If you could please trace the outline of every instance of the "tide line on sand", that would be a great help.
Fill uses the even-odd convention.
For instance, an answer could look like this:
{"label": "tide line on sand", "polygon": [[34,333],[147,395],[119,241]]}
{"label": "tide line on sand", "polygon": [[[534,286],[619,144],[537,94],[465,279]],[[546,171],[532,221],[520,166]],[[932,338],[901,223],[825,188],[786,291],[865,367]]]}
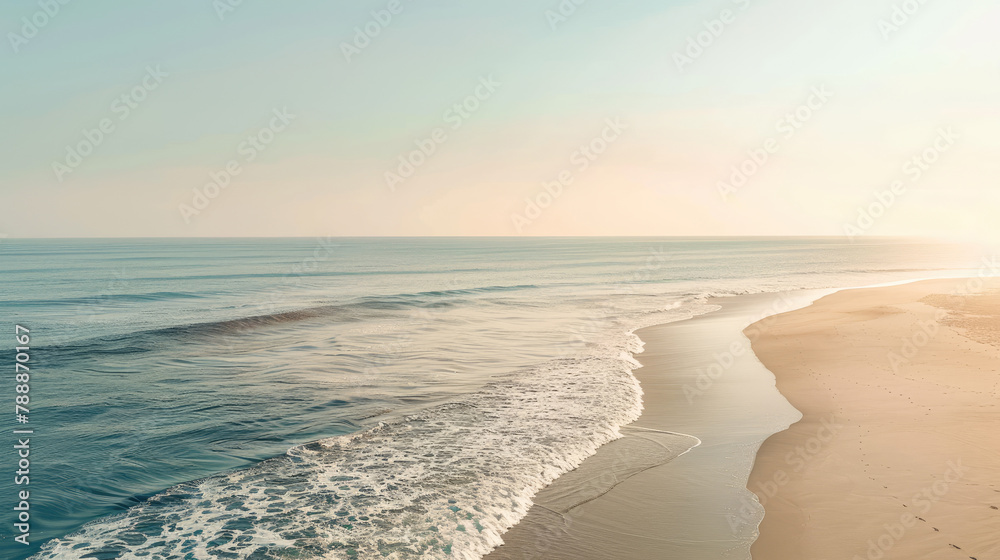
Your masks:
{"label": "tide line on sand", "polygon": [[503,536],[504,544],[485,557],[491,560],[538,558],[552,559],[620,559],[683,558],[691,560],[747,560],[763,511],[746,485],[757,449],[767,437],[797,421],[801,415],[776,391],[773,375],[753,356],[745,327],[765,317],[809,304],[828,290],[786,294],[762,294],[715,299],[721,309],[687,320],[641,329],[635,333],[644,341],[645,351],[636,357],[643,367],[635,372],[644,392],[644,412],[636,422],[622,429],[623,437],[600,448],[596,454],[537,494],[528,516]]}

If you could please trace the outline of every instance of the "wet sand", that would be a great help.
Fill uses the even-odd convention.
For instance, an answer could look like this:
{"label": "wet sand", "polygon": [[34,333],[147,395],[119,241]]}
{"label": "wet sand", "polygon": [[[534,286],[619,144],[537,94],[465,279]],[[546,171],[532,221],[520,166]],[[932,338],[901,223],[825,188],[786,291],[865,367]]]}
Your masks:
{"label": "wet sand", "polygon": [[[778,388],[804,417],[788,430],[771,436],[760,449],[748,486],[759,495],[766,511],[752,557],[763,560],[858,559],[1000,559],[1000,328],[1000,282],[955,279],[837,292],[806,308],[772,318],[753,343],[753,351],[778,378]],[[753,503],[745,508],[746,518],[753,518]]]}
{"label": "wet sand", "polygon": [[774,389],[774,378],[753,355],[749,342],[757,333],[743,329],[763,317],[804,306],[825,292],[800,292],[793,295],[769,294],[715,300],[721,310],[687,320],[643,329],[636,333],[645,343],[645,351],[635,357],[644,365],[636,373],[644,392],[644,412],[638,421],[622,430],[626,437],[603,447],[574,471],[567,473],[537,495],[527,517],[503,536],[505,543],[486,557],[491,560],[538,558],[551,559],[627,559],[746,560],[763,511],[745,486],[758,448],[767,437],[797,421],[801,415]]}

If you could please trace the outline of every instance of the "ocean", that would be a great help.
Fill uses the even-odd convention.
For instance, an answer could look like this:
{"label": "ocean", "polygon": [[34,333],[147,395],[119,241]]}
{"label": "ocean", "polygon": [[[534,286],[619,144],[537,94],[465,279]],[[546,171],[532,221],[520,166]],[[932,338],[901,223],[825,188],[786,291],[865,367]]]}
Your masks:
{"label": "ocean", "polygon": [[113,558],[479,558],[501,542],[501,534],[525,515],[535,493],[608,442],[642,413],[642,390],[632,373],[643,344],[633,330],[712,312],[708,297],[864,285],[968,273],[982,264],[975,248],[905,239],[753,238],[301,238],[293,239],[158,239],[4,240],[0,245],[0,313],[8,333],[0,342],[9,364],[0,398],[13,401],[15,324],[31,329],[29,423],[16,423],[12,404],[3,420],[7,441],[0,463],[10,475],[17,469],[12,430],[32,428],[30,486],[16,486],[13,475],[0,478],[0,505],[13,502],[18,490],[30,489],[31,545],[16,543],[10,507],[0,530],[0,557],[14,559]]}

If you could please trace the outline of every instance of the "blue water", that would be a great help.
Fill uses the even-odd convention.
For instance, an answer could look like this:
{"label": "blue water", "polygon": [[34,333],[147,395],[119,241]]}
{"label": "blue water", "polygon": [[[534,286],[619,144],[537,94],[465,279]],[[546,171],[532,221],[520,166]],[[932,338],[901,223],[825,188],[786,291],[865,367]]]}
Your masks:
{"label": "blue water", "polygon": [[[478,558],[500,542],[500,534],[524,515],[534,492],[590,454],[641,412],[641,391],[631,374],[641,343],[630,331],[711,311],[705,297],[794,289],[853,286],[924,277],[954,275],[981,265],[976,249],[896,239],[852,244],[834,239],[319,239],[136,240],[4,240],[0,247],[1,346],[11,365],[0,400],[12,401],[14,323],[31,328],[31,546],[13,543],[13,514],[0,527],[0,557],[7,558],[289,558]],[[0,483],[0,505],[12,502],[18,488],[6,474]],[[0,467],[13,473],[17,457],[10,451],[0,454]],[[16,425],[11,411],[1,419],[10,445]]]}

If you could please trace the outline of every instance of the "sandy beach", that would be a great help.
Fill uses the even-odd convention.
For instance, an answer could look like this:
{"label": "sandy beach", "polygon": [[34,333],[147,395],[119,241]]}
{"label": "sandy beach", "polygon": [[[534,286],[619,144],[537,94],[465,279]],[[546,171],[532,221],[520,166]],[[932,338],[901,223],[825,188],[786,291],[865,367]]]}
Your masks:
{"label": "sandy beach", "polygon": [[768,560],[851,559],[1000,559],[1000,406],[1000,282],[950,278],[896,286],[841,291],[821,299],[812,306],[771,318],[763,325],[751,326],[762,334],[754,339],[753,351],[776,376],[778,389],[804,417],[788,430],[773,435],[761,447],[748,485],[767,510],[752,552],[755,559]]}
{"label": "sandy beach", "polygon": [[[746,559],[763,511],[745,486],[758,447],[768,436],[799,420],[799,415],[775,389],[772,376],[753,355],[743,329],[760,318],[806,305],[821,294],[813,291],[791,294],[763,294],[714,300],[722,309],[687,320],[641,329],[635,333],[645,342],[645,351],[636,357],[644,366],[635,372],[644,392],[644,410],[639,420],[622,430],[625,437],[599,449],[596,454],[540,492],[526,518],[503,536],[504,544],[486,557],[492,560],[535,558],[551,560],[683,558],[687,560]],[[740,515],[743,504],[751,504],[745,518]]]}

